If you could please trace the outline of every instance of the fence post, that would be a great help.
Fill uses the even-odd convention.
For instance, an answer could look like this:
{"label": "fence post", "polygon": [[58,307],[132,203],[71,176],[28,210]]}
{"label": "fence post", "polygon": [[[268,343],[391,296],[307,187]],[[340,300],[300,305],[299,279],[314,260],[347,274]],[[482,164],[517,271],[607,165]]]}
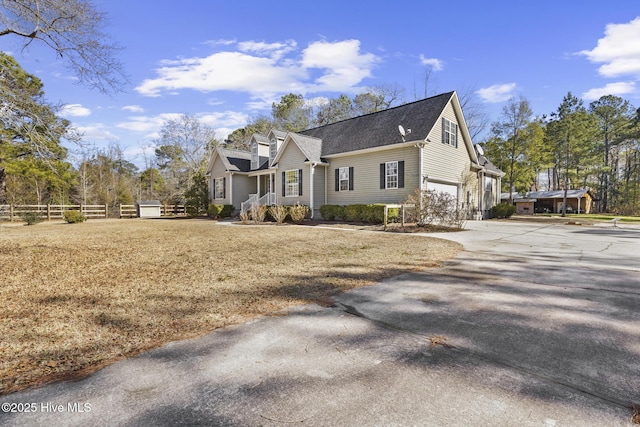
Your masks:
{"label": "fence post", "polygon": [[47,220],[50,221],[51,219],[51,209],[50,204],[47,204]]}
{"label": "fence post", "polygon": [[108,217],[108,204],[105,204],[105,219],[109,218]]}
{"label": "fence post", "polygon": [[122,204],[123,203],[119,204],[119,218],[122,218]]}
{"label": "fence post", "polygon": [[10,222],[13,222],[14,212],[14,205],[12,204],[10,204]]}
{"label": "fence post", "polygon": [[403,203],[401,206],[401,226],[404,227],[405,225],[405,206]]}
{"label": "fence post", "polygon": [[388,218],[388,207],[386,204],[384,207],[384,219],[383,224],[384,222],[383,230],[386,230],[387,226]]}

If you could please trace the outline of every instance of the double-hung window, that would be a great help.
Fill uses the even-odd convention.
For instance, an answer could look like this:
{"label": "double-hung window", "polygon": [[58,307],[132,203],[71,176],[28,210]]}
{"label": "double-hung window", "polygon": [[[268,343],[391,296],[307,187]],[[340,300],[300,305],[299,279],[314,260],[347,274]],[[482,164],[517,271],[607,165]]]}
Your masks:
{"label": "double-hung window", "polygon": [[348,191],[349,189],[349,167],[343,167],[339,168],[339,191]]}
{"label": "double-hung window", "polygon": [[458,128],[457,124],[450,120],[443,117],[442,122],[442,143],[456,147],[458,146],[457,139]]}
{"label": "double-hung window", "polygon": [[271,165],[276,156],[277,152],[277,139],[273,137],[270,141],[269,146],[269,165]]}
{"label": "double-hung window", "polygon": [[284,183],[284,197],[301,196],[300,188],[301,180],[301,170],[295,169],[293,170],[289,170],[283,173]]}
{"label": "double-hung window", "polygon": [[255,170],[259,168],[259,152],[258,143],[254,141],[251,147],[251,170]]}
{"label": "double-hung window", "polygon": [[380,164],[380,189],[395,189],[404,188],[404,169],[405,161],[390,161]]}
{"label": "double-hung window", "polygon": [[350,191],[354,190],[354,167],[341,167],[335,169],[335,192]]}
{"label": "double-hung window", "polygon": [[214,199],[224,199],[225,197],[225,180],[224,176],[219,178],[215,178],[214,181]]}
{"label": "double-hung window", "polygon": [[386,181],[385,188],[388,189],[398,189],[398,176],[399,178],[398,161],[393,161],[391,162],[385,162],[385,183]]}

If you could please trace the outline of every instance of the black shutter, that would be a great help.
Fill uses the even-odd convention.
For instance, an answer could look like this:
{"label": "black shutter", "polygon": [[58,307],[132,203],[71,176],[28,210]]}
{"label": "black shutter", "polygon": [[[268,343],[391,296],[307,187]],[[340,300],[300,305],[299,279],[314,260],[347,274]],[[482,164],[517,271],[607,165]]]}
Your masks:
{"label": "black shutter", "polygon": [[446,138],[446,120],[443,116],[442,121],[442,126],[441,124],[442,132],[442,139],[441,137],[442,143],[446,144],[447,143]]}
{"label": "black shutter", "polygon": [[[223,192],[222,197],[223,199],[226,198],[226,177],[224,177],[222,178],[223,182]],[[228,203],[231,204],[233,203]]]}
{"label": "black shutter", "polygon": [[454,140],[453,138],[454,144],[453,144],[457,149],[458,145],[458,128],[457,124],[452,124],[454,135]]}
{"label": "black shutter", "polygon": [[340,188],[339,183],[339,170],[337,167],[335,170],[335,191],[338,192]]}
{"label": "black shutter", "polygon": [[385,164],[386,163],[381,163],[380,166],[380,189],[385,189],[386,187],[385,165]]}
{"label": "black shutter", "polygon": [[354,167],[349,167],[349,190],[352,191],[354,190]]}
{"label": "black shutter", "polygon": [[398,188],[404,188],[404,161],[399,161],[398,164]]}
{"label": "black shutter", "polygon": [[286,195],[286,181],[285,172],[282,172],[282,196],[285,197]]}
{"label": "black shutter", "polygon": [[298,196],[302,196],[303,194],[303,180],[302,182],[303,175],[303,171],[304,170],[300,169],[298,171]]}

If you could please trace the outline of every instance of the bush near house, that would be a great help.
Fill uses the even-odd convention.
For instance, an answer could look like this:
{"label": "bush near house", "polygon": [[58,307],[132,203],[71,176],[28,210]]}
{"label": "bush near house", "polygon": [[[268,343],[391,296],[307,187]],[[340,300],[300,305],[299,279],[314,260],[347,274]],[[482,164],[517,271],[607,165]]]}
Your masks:
{"label": "bush near house", "polygon": [[[335,205],[325,205],[321,206],[320,211],[323,219],[330,221],[340,220],[356,222],[362,222],[374,224],[380,224],[384,222],[384,204],[354,204],[345,206]],[[388,208],[388,222],[395,222],[399,216],[400,208]]]}
{"label": "bush near house", "polygon": [[492,218],[508,218],[512,216],[516,211],[516,206],[504,202],[499,204],[492,207],[490,211]]}
{"label": "bush near house", "polygon": [[289,215],[291,219],[294,223],[299,223],[303,221],[308,215],[310,210],[308,206],[297,204],[289,206]]}
{"label": "bush near house", "polygon": [[77,210],[67,210],[69,211],[64,211],[63,216],[64,220],[68,223],[70,224],[75,223],[79,223],[83,222],[87,220],[87,217]]}
{"label": "bush near house", "polygon": [[234,209],[233,205],[213,204],[209,204],[207,211],[207,216],[215,219],[218,218],[226,218],[232,215]]}

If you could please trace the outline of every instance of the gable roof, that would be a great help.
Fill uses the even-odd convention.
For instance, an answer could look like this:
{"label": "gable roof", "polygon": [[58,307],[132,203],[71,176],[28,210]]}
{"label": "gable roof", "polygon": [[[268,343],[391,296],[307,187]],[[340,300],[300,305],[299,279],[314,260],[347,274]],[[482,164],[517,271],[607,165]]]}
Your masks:
{"label": "gable roof", "polygon": [[411,130],[412,140],[425,140],[455,92],[450,92],[399,106],[315,128],[299,132],[299,134],[321,139],[322,143],[321,156],[336,154],[403,143],[402,138],[398,130],[398,124]]}
{"label": "gable roof", "polygon": [[240,172],[249,172],[251,165],[250,159],[252,154],[248,151],[226,148],[218,145],[211,156],[206,174],[209,175],[216,159],[219,157],[223,163],[227,171]]}
{"label": "gable roof", "polygon": [[324,143],[323,141],[317,138],[311,137],[298,133],[288,132],[281,147],[279,149],[273,161],[274,166],[278,162],[284,152],[285,152],[288,145],[293,142],[298,147],[305,157],[305,160],[315,163],[322,163],[321,155],[322,147]]}

